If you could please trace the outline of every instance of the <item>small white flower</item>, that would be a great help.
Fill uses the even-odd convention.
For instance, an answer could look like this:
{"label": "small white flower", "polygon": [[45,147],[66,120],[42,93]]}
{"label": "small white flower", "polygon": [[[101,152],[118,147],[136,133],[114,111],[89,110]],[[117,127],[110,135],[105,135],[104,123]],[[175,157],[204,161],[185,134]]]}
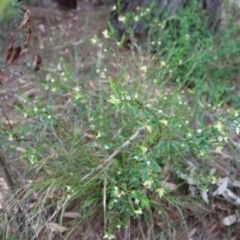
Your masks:
{"label": "small white flower", "polygon": [[118,18],[119,22],[123,22],[123,24],[126,20],[126,17],[124,16],[119,16]]}
{"label": "small white flower", "polygon": [[106,39],[110,38],[109,33],[107,29],[105,29],[102,33],[103,35]]}
{"label": "small white flower", "polygon": [[97,39],[93,37],[94,38],[90,38],[92,39],[90,40],[92,44],[95,44],[93,45],[97,44]]}
{"label": "small white flower", "polygon": [[139,208],[139,209],[134,211],[135,214],[138,215],[142,214],[143,213],[141,208]]}
{"label": "small white flower", "polygon": [[112,11],[116,10],[117,8],[115,4],[112,8]]}
{"label": "small white flower", "polygon": [[135,200],[135,204],[138,205],[139,205],[140,200],[136,198]]}
{"label": "small white flower", "polygon": [[223,147],[222,146],[218,146],[215,151],[218,153],[222,153]]}
{"label": "small white flower", "polygon": [[126,100],[129,101],[131,100],[131,97],[130,96],[126,96]]}
{"label": "small white flower", "polygon": [[238,136],[240,133],[240,128],[238,127],[236,127],[235,131]]}
{"label": "small white flower", "polygon": [[139,147],[141,148],[144,153],[148,151],[148,148],[144,146]]}
{"label": "small white flower", "polygon": [[110,239],[108,240],[112,239],[115,239],[115,236],[112,234],[106,233],[103,237],[103,239]]}
{"label": "small white flower", "polygon": [[136,22],[139,21],[139,16],[136,15],[134,18],[134,19]]}
{"label": "small white flower", "polygon": [[141,68],[140,66],[140,71],[146,73],[147,71],[147,67],[146,66],[142,66]]}
{"label": "small white flower", "polygon": [[46,117],[49,119],[51,119],[51,116],[49,115]]}
{"label": "small white flower", "polygon": [[163,125],[168,126],[168,121],[166,119],[162,119],[161,121],[160,119],[160,123],[165,124]]}
{"label": "small white flower", "polygon": [[165,61],[160,61],[160,66],[165,67],[166,65]]}
{"label": "small white flower", "polygon": [[223,141],[223,137],[222,136],[218,136],[218,141],[221,142]]}
{"label": "small white flower", "polygon": [[24,118],[27,118],[28,116],[26,112],[24,115]]}
{"label": "small white flower", "polygon": [[222,131],[223,127],[222,123],[219,121],[214,125],[214,129],[215,127],[218,131]]}
{"label": "small white flower", "polygon": [[147,124],[146,129],[149,130],[147,131],[151,133],[152,131],[152,127],[148,125]]}
{"label": "small white flower", "polygon": [[14,136],[10,135],[9,134],[8,141],[13,141],[13,137]]}
{"label": "small white flower", "polygon": [[[97,134],[96,139],[101,137],[102,135],[100,131],[98,131],[98,136]],[[94,126],[93,130],[95,128]]]}
{"label": "small white flower", "polygon": [[38,108],[36,106],[34,109],[34,112],[38,112]]}
{"label": "small white flower", "polygon": [[202,133],[202,129],[199,129],[198,128],[197,133],[201,134],[199,133]]}
{"label": "small white flower", "polygon": [[53,84],[55,81],[55,79],[52,78],[51,81]]}

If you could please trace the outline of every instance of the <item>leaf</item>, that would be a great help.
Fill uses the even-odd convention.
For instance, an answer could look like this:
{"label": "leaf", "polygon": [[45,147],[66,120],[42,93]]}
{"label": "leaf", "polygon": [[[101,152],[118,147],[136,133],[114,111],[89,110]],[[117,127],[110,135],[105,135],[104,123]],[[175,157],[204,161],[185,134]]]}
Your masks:
{"label": "leaf", "polygon": [[55,223],[52,222],[48,224],[48,227],[52,232],[61,233],[65,232],[69,230],[69,228],[62,226],[56,223]]}
{"label": "leaf", "polygon": [[0,74],[0,85],[1,83],[2,82],[3,82],[7,80],[8,78]]}
{"label": "leaf", "polygon": [[29,24],[30,23],[30,19],[31,13],[29,9],[23,9],[23,11],[25,11],[24,17],[19,27],[20,28],[21,28],[25,27],[27,23]]}
{"label": "leaf", "polygon": [[34,64],[34,71],[39,71],[40,67],[42,63],[42,60],[39,54],[36,54],[35,56],[33,66]]}
{"label": "leaf", "polygon": [[64,217],[73,219],[78,218],[81,216],[79,213],[73,212],[66,212],[63,214],[63,218]]}
{"label": "leaf", "polygon": [[223,217],[222,224],[225,226],[229,226],[236,222],[237,221],[237,217],[235,213],[234,215],[230,215],[224,218]]}
{"label": "leaf", "polygon": [[221,195],[227,190],[229,179],[228,177],[224,177],[226,178],[222,178],[217,181],[217,185],[220,186],[214,191],[213,196],[217,195]]}
{"label": "leaf", "polygon": [[85,136],[88,138],[92,139],[96,138],[96,136],[90,133],[85,133]]}
{"label": "leaf", "polygon": [[166,187],[169,188],[170,191],[173,191],[177,189],[177,185],[175,184],[174,183],[161,181],[161,184]]}
{"label": "leaf", "polygon": [[27,31],[27,37],[26,38],[25,45],[28,44],[31,38],[33,30],[31,26],[28,26]]}
{"label": "leaf", "polygon": [[209,191],[205,190],[202,190],[201,193],[202,198],[206,204],[209,204],[208,194],[206,193]]}
{"label": "leaf", "polygon": [[13,44],[11,44],[8,48],[7,52],[6,61],[8,62],[12,55],[14,50]]}
{"label": "leaf", "polygon": [[12,53],[8,61],[8,64],[13,64],[18,58],[22,50],[23,49],[19,46],[15,48]]}

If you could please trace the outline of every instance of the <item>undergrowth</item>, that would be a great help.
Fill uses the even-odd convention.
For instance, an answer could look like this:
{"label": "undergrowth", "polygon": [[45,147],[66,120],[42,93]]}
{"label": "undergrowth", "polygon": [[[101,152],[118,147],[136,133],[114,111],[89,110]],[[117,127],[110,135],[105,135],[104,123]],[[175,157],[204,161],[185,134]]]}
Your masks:
{"label": "undergrowth", "polygon": [[[15,221],[17,228],[11,234],[2,228],[2,235],[9,240],[15,235],[18,239],[32,239],[44,233],[49,239],[53,239],[53,235],[56,231],[64,239],[68,239],[77,225],[84,233],[84,223],[93,216],[100,219],[103,224],[103,237],[110,239],[126,228],[131,228],[133,219],[142,220],[146,225],[146,232],[140,234],[147,238],[147,234],[157,239],[167,239],[173,227],[169,221],[162,232],[156,231],[156,222],[164,222],[167,204],[173,206],[179,214],[181,224],[188,233],[187,220],[181,207],[181,196],[187,195],[190,201],[204,203],[201,197],[214,185],[218,176],[218,172],[210,172],[212,164],[212,153],[220,154],[228,144],[229,133],[239,133],[239,95],[236,84],[231,81],[237,74],[239,45],[238,34],[239,30],[235,27],[224,27],[214,35],[206,30],[206,26],[189,9],[179,13],[177,26],[169,24],[167,30],[163,21],[160,35],[154,29],[160,26],[158,22],[153,22],[149,29],[149,45],[144,51],[133,44],[134,48],[127,53],[127,58],[107,41],[96,35],[91,38],[90,42],[97,50],[93,58],[95,69],[86,75],[80,74],[74,66],[74,58],[67,62],[64,58],[58,59],[51,65],[46,65],[39,73],[35,73],[32,81],[38,94],[32,99],[19,92],[19,101],[14,110],[19,116],[19,123],[7,129],[0,140],[2,151],[11,159],[17,159],[28,164],[23,180],[16,177],[16,193],[5,213],[14,213],[18,215],[18,220],[13,216],[4,220],[9,224]],[[68,223],[64,217],[64,212],[75,211],[80,215]],[[115,70],[111,71],[105,63],[104,58],[110,58],[115,65]],[[188,195],[186,184],[195,186],[195,196]],[[52,222],[69,228],[52,231]],[[104,36],[111,39],[112,33],[105,29]],[[25,77],[31,79],[30,69],[25,69]],[[77,49],[74,55],[80,54]],[[151,54],[153,48],[156,54]]]}

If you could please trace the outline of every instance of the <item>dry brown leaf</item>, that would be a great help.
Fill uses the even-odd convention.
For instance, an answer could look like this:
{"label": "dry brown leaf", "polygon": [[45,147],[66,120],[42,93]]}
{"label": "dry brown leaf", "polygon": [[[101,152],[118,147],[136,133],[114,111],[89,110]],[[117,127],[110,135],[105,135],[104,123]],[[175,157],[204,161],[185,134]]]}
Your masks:
{"label": "dry brown leaf", "polygon": [[23,49],[19,46],[15,48],[11,55],[11,56],[8,61],[8,64],[13,64],[18,58],[22,50]]}
{"label": "dry brown leaf", "polygon": [[89,81],[89,85],[95,92],[97,90],[92,80]]}
{"label": "dry brown leaf", "polygon": [[0,75],[0,83],[6,81],[8,78],[2,75]]}
{"label": "dry brown leaf", "polygon": [[33,63],[34,67],[34,71],[39,71],[40,69],[41,63],[42,65],[42,60],[39,54],[36,54],[34,60],[34,65]]}
{"label": "dry brown leaf", "polygon": [[12,55],[14,50],[13,44],[11,44],[8,48],[7,52],[6,61],[8,62]]}
{"label": "dry brown leaf", "polygon": [[163,230],[167,228],[168,227],[167,222],[157,222],[156,225]]}
{"label": "dry brown leaf", "polygon": [[177,185],[173,183],[169,182],[161,181],[161,184],[169,188],[171,192],[172,191],[173,191],[177,189]]}
{"label": "dry brown leaf", "polygon": [[25,45],[28,44],[31,38],[33,30],[31,26],[28,26],[27,31],[27,37],[26,38]]}
{"label": "dry brown leaf", "polygon": [[78,218],[81,216],[79,213],[73,212],[65,212],[63,215],[64,217],[73,219]]}
{"label": "dry brown leaf", "polygon": [[56,223],[51,222],[51,223],[48,224],[48,227],[52,232],[57,233],[61,233],[65,232],[69,230],[69,228],[62,226]]}
{"label": "dry brown leaf", "polygon": [[24,17],[19,27],[20,28],[22,28],[26,26],[26,24],[29,24],[30,23],[30,19],[31,13],[29,9],[26,9],[25,12]]}
{"label": "dry brown leaf", "polygon": [[85,136],[91,139],[97,138],[96,137],[96,136],[92,134],[88,133],[85,133]]}

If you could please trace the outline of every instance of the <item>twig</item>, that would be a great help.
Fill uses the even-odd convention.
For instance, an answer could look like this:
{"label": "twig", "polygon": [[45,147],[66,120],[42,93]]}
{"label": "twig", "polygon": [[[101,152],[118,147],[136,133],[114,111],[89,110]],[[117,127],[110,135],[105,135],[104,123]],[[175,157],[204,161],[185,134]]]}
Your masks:
{"label": "twig", "polygon": [[4,178],[10,190],[13,190],[14,188],[14,181],[13,181],[11,176],[7,168],[7,166],[5,162],[4,158],[1,154],[0,152],[0,166],[2,170]]}
{"label": "twig", "polygon": [[145,129],[145,126],[138,128],[136,132],[126,141],[118,148],[105,160],[104,161],[103,163],[96,168],[91,171],[91,172],[84,176],[81,180],[82,181],[88,178],[89,177],[95,172],[101,169],[115,157],[124,147],[128,146],[131,142],[132,141]]}

